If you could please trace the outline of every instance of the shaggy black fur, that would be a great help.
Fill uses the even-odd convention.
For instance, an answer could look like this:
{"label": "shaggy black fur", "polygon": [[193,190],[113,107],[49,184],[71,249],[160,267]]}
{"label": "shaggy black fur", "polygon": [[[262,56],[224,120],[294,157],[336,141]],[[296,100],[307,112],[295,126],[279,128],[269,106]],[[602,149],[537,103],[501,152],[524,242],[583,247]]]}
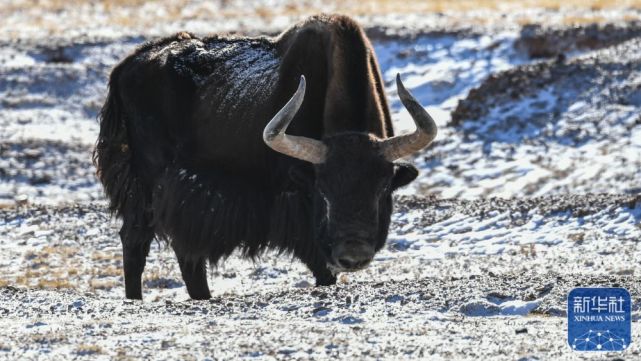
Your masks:
{"label": "shaggy black fur", "polygon": [[[187,33],[145,44],[120,63],[111,74],[107,99],[101,113],[101,128],[94,155],[99,177],[109,198],[111,211],[124,220],[121,232],[127,298],[142,298],[141,277],[151,241],[155,237],[167,240],[175,251],[190,297],[197,299],[210,298],[206,275],[206,260],[213,264],[239,248],[244,256],[254,259],[267,248],[291,253],[310,267],[319,285],[335,284],[336,276],[328,269],[333,247],[347,241],[365,242],[377,250],[384,246],[392,208],[391,191],[414,180],[417,173],[413,166],[386,162],[379,151],[380,140],[392,135],[391,121],[378,66],[372,48],[360,27],[351,19],[341,16],[317,16],[295,26],[276,38],[236,38],[212,37],[201,39]],[[316,166],[274,152],[262,142],[262,131],[268,121],[293,94],[301,74],[305,74],[309,84],[303,104],[287,133],[322,139],[330,151],[326,163]]]}

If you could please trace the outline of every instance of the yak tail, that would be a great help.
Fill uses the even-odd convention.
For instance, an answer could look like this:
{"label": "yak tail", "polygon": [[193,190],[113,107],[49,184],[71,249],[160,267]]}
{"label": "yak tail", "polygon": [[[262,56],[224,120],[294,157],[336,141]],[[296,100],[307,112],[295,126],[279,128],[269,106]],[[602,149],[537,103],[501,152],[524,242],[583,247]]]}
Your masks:
{"label": "yak tail", "polygon": [[126,115],[119,92],[119,78],[124,64],[120,64],[111,73],[107,98],[99,114],[100,128],[98,139],[93,152],[93,163],[97,170],[97,175],[103,186],[110,203],[109,207],[110,213],[122,216],[125,212],[129,213],[137,209],[141,211],[145,209],[146,199],[146,193],[140,178],[136,176],[132,162],[132,154],[127,129]]}

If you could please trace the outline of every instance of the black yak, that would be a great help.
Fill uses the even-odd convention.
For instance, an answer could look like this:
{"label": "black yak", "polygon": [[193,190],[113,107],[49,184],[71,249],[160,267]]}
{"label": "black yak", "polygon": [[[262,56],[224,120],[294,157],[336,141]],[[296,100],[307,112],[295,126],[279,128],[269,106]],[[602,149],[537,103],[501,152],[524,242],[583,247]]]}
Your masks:
{"label": "black yak", "polygon": [[238,249],[244,257],[254,258],[267,248],[291,253],[310,268],[318,285],[334,285],[338,272],[359,270],[367,266],[386,241],[392,210],[392,191],[413,181],[419,172],[411,165],[394,161],[428,146],[437,133],[434,121],[397,79],[398,94],[418,127],[413,134],[394,136],[379,68],[372,46],[360,26],[347,16],[321,15],[298,24],[276,37],[199,37],[186,33],[144,44],[114,68],[110,77],[108,95],[100,116],[100,132],[93,159],[110,203],[110,210],[123,219],[121,231],[126,297],[142,299],[141,278],[151,241],[155,238],[167,240],[176,254],[189,295],[194,299],[210,298],[206,268]]}

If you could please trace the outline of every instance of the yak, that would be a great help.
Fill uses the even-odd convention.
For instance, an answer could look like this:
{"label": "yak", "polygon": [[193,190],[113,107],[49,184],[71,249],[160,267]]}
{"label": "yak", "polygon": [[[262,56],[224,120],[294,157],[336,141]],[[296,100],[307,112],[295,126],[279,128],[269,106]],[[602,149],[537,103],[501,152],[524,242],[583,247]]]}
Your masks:
{"label": "yak", "polygon": [[318,285],[335,285],[337,273],[357,271],[366,267],[386,241],[393,206],[392,192],[416,179],[417,168],[398,160],[428,146],[436,136],[436,123],[396,77],[398,94],[418,128],[411,134],[394,136],[380,70],[372,45],[359,24],[343,15],[318,15],[296,24],[276,37],[198,36],[185,32],[143,44],[111,70],[107,98],[99,114],[100,130],[93,157],[99,178],[108,197],[110,211],[122,220],[121,237],[126,298],[142,299],[141,278],[153,238],[167,241],[176,255],[189,296],[193,299],[211,298],[207,277],[207,262],[213,266],[236,250],[243,256],[254,260],[268,248],[297,257],[310,269]]}

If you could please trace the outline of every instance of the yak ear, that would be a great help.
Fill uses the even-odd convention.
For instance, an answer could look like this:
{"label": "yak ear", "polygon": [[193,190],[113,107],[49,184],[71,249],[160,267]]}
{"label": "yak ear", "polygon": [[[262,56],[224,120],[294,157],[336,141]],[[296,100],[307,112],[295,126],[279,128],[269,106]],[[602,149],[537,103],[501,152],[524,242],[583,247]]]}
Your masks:
{"label": "yak ear", "polygon": [[392,189],[394,190],[398,188],[406,185],[413,181],[418,175],[418,170],[412,165],[408,163],[396,163],[395,165],[394,174],[392,182]]}
{"label": "yak ear", "polygon": [[312,189],[314,182],[314,171],[313,167],[309,164],[298,164],[290,167],[288,174],[293,183],[297,185],[306,190]]}

